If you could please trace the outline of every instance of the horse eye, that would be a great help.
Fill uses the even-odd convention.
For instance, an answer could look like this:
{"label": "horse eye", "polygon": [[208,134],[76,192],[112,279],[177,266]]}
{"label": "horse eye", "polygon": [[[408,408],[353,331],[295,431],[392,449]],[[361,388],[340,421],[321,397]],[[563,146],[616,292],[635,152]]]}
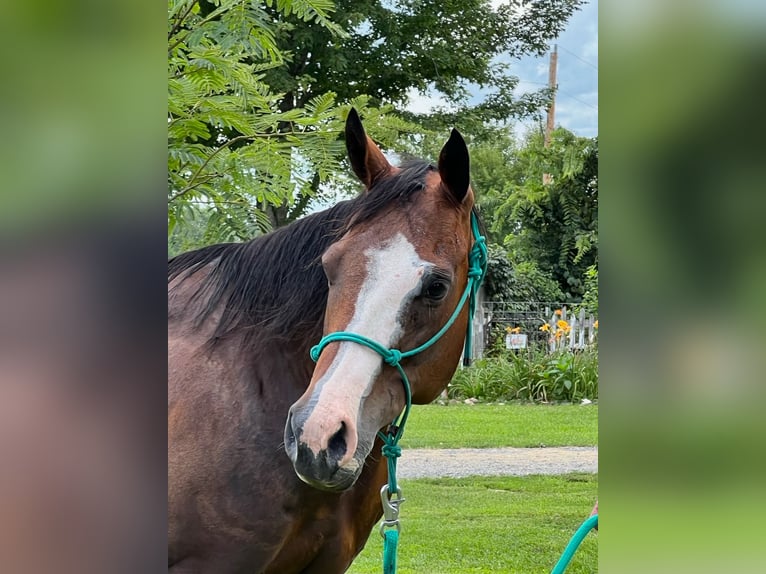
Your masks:
{"label": "horse eye", "polygon": [[436,279],[427,284],[423,291],[422,295],[427,298],[436,301],[443,299],[446,295],[449,289],[449,284],[444,279]]}

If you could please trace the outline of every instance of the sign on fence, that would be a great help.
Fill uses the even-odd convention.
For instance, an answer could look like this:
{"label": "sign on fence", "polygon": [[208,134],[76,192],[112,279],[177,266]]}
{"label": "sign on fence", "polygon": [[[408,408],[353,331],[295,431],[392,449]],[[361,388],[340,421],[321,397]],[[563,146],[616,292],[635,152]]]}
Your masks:
{"label": "sign on fence", "polygon": [[505,344],[507,349],[525,349],[527,346],[527,334],[515,334],[507,334],[505,340]]}
{"label": "sign on fence", "polygon": [[[482,305],[477,311],[474,321],[479,318],[481,323],[480,328],[474,328],[474,337],[480,332],[485,338],[481,343],[501,342],[508,350],[516,350],[539,346],[546,347],[551,352],[567,349],[576,350],[583,349],[596,342],[598,329],[598,319],[580,308],[572,309],[565,304],[554,302],[495,302],[482,300]],[[490,341],[490,337],[497,337],[499,328],[505,329],[503,339]],[[481,350],[484,346],[477,343],[474,349],[477,356],[482,356]]]}

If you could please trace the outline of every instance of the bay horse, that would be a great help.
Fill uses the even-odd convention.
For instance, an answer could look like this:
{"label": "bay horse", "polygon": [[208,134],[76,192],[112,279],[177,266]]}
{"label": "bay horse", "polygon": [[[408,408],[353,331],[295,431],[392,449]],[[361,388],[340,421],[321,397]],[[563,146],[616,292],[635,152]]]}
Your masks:
{"label": "bay horse", "polygon": [[345,137],[350,165],[366,189],[361,195],[246,243],[214,245],[177,256],[168,263],[168,470],[169,572],[220,574],[343,573],[361,550],[382,512],[380,492],[388,477],[377,432],[388,425],[405,407],[405,393],[399,373],[371,348],[345,340],[328,342],[314,364],[309,349],[327,334],[349,330],[390,348],[416,348],[443,327],[454,310],[458,318],[431,347],[400,362],[409,379],[413,404],[429,403],[447,386],[459,362],[469,319],[468,305],[455,311],[468,283],[474,198],[469,181],[469,154],[462,136],[454,129],[441,151],[437,166],[418,159],[394,168],[366,132],[353,107],[346,118]]}

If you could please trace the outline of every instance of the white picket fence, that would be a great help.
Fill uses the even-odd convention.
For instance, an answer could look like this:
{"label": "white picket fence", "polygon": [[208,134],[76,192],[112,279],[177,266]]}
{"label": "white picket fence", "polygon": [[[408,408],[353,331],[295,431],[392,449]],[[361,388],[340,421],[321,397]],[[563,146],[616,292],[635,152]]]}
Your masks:
{"label": "white picket fence", "polygon": [[[574,312],[564,304],[559,302],[499,302],[486,300],[481,289],[473,322],[473,335],[472,358],[476,359],[484,356],[485,346],[490,343],[489,338],[494,326],[519,328],[518,335],[507,335],[515,340],[521,335],[525,339],[523,347],[532,346],[547,345],[551,352],[564,348],[582,349],[595,342],[597,335],[597,318],[580,310]],[[557,338],[558,320],[566,321],[568,329]],[[548,332],[541,331],[540,326],[547,322]],[[555,311],[560,310],[561,316]]]}
{"label": "white picket fence", "polygon": [[548,325],[548,332],[549,338],[548,343],[550,352],[565,349],[583,349],[595,342],[597,335],[597,321],[593,315],[586,315],[584,309],[580,309],[578,314],[573,313],[564,306],[560,310],[552,312]]}

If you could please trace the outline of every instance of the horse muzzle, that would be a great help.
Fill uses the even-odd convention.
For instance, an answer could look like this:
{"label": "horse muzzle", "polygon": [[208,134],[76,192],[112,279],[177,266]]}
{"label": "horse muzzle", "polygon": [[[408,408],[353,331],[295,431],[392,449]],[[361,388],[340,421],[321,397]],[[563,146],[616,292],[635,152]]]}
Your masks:
{"label": "horse muzzle", "polygon": [[297,476],[304,482],[315,488],[332,491],[343,491],[352,486],[362,470],[363,462],[358,460],[356,450],[358,442],[355,425],[349,417],[339,416],[318,418],[293,405],[290,409],[286,423],[284,437],[285,450],[292,463]]}

